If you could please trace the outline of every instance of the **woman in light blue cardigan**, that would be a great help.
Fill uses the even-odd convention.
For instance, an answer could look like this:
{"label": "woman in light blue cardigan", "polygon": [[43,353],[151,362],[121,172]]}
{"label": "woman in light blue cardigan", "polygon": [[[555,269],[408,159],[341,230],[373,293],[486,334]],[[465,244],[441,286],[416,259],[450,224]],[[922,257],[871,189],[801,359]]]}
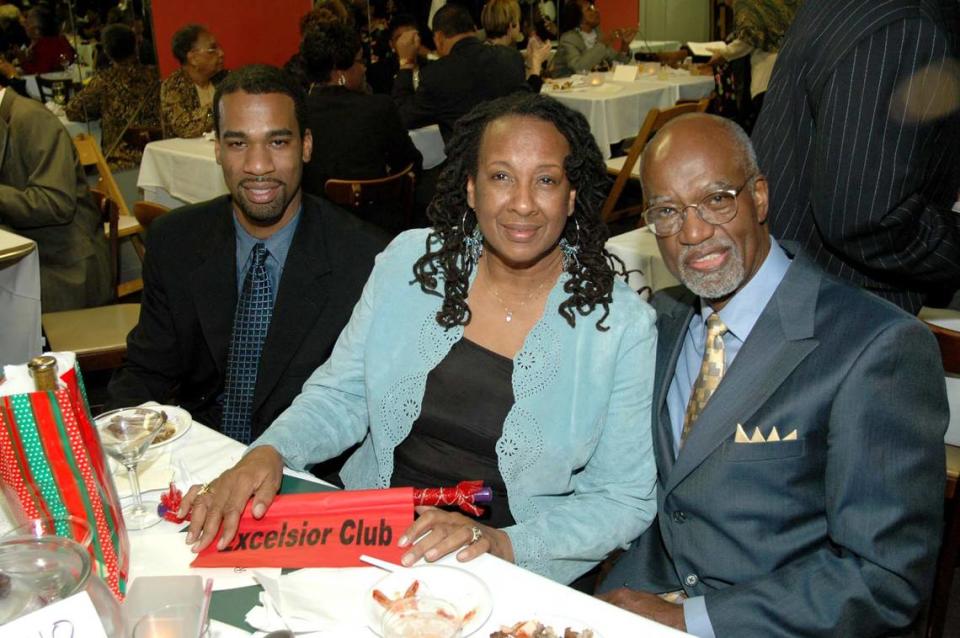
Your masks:
{"label": "woman in light blue cardigan", "polygon": [[[518,95],[483,104],[459,122],[430,212],[434,228],[404,232],[381,254],[362,295],[329,360],[308,379],[302,393],[254,444],[243,460],[207,488],[209,500],[192,489],[185,501],[205,504],[191,528],[191,541],[200,533],[204,512],[230,495],[255,496],[255,514],[262,513],[277,489],[282,464],[301,470],[361,443],[340,474],[348,489],[483,478],[503,488],[492,506],[498,517],[496,525],[444,510],[425,510],[400,542],[412,547],[403,560],[408,565],[424,554],[429,561],[455,550],[463,561],[487,551],[561,582],[570,582],[646,529],[656,511],[650,416],[656,335],[652,309],[614,275],[611,258],[603,248],[607,232],[598,215],[606,184],[603,162],[584,117],[545,96]],[[233,538],[235,520],[226,520],[221,544]],[[217,511],[212,530],[205,530],[200,545],[208,543],[220,521]]]}

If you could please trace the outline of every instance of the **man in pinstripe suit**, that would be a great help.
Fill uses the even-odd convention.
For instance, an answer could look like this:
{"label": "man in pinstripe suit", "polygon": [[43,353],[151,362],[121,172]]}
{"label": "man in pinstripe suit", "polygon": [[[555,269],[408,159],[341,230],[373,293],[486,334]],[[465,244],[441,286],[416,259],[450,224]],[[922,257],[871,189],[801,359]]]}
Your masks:
{"label": "man in pinstripe suit", "polygon": [[960,186],[960,68],[957,0],[806,0],[786,36],[753,137],[761,169],[769,178],[771,195],[770,231],[780,239],[798,241],[827,271],[871,291],[916,314],[929,292],[960,287],[960,216],[950,210]]}

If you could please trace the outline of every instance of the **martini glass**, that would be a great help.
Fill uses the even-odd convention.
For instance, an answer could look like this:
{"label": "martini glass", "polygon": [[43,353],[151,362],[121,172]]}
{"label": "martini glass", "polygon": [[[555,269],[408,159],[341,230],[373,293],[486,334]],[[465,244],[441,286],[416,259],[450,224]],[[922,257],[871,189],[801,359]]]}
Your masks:
{"label": "martini glass", "polygon": [[139,530],[147,528],[162,520],[157,512],[157,502],[144,502],[140,488],[137,467],[145,452],[165,423],[166,417],[162,411],[145,408],[124,408],[105,413],[96,419],[97,427],[101,442],[107,454],[122,464],[127,470],[134,502],[123,509],[123,515],[128,529]]}

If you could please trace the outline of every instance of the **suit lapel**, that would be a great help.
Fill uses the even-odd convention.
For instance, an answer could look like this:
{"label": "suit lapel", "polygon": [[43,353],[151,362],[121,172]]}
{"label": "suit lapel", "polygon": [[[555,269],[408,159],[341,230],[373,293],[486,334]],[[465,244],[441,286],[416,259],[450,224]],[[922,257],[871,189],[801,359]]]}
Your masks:
{"label": "suit lapel", "polygon": [[751,418],[794,370],[819,343],[813,336],[820,275],[802,256],[798,256],[750,333],[733,363],[697,421],[664,484],[664,492],[668,493],[682,481],[722,444],[734,434],[737,423],[747,424]]}
{"label": "suit lapel", "polygon": [[232,219],[233,213],[229,198],[225,197],[222,211],[217,216],[211,237],[203,239],[201,245],[202,259],[194,271],[189,284],[202,332],[218,370],[221,379],[225,379],[227,355],[232,334],[233,322],[237,300],[236,251],[235,231]]}
{"label": "suit lapel", "polygon": [[670,308],[661,314],[658,323],[657,365],[655,370],[654,387],[653,420],[654,427],[653,432],[658,470],[662,480],[669,476],[674,464],[673,437],[672,427],[667,402],[667,395],[672,381],[686,331],[694,311],[693,303],[696,299],[691,295],[687,295],[682,301],[675,301]]}
{"label": "suit lapel", "polygon": [[263,348],[251,413],[256,412],[273,389],[309,331],[314,328],[317,319],[327,302],[330,294],[331,279],[325,276],[332,270],[326,246],[322,212],[309,198],[304,198],[304,207],[284,267],[269,330]]}

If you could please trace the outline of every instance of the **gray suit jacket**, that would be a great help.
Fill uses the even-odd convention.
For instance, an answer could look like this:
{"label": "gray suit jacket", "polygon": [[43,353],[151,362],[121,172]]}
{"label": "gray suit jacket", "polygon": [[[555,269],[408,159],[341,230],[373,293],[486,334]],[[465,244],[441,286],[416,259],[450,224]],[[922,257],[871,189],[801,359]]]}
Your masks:
{"label": "gray suit jacket", "polygon": [[[666,396],[696,299],[687,290],[678,300],[663,292],[655,298],[659,336],[653,407],[653,439],[659,478],[658,519],[611,571],[601,589],[622,587],[657,592],[683,589],[690,596],[703,595],[716,636],[878,636],[908,625],[928,598],[940,537],[945,476],[943,438],[948,416],[942,367],[933,337],[921,323],[885,301],[833,279],[799,253],[675,459]],[[737,423],[751,435],[757,426],[766,439],[775,425],[782,437],[796,429],[798,440],[763,443],[734,442]]]}
{"label": "gray suit jacket", "polygon": [[630,58],[629,50],[619,53],[601,41],[602,34],[598,27],[597,31],[598,37],[597,41],[593,47],[588,48],[579,30],[573,29],[563,33],[559,39],[557,51],[551,61],[550,66],[552,77],[564,77],[578,73],[588,73],[599,64],[604,61],[610,63],[614,61],[627,62]]}
{"label": "gray suit jacket", "polygon": [[0,104],[0,224],[37,242],[40,261],[42,309],[46,312],[106,304],[111,299],[109,253],[99,216],[90,198],[84,173],[69,135],[57,118],[39,102],[18,96],[8,87]]}

